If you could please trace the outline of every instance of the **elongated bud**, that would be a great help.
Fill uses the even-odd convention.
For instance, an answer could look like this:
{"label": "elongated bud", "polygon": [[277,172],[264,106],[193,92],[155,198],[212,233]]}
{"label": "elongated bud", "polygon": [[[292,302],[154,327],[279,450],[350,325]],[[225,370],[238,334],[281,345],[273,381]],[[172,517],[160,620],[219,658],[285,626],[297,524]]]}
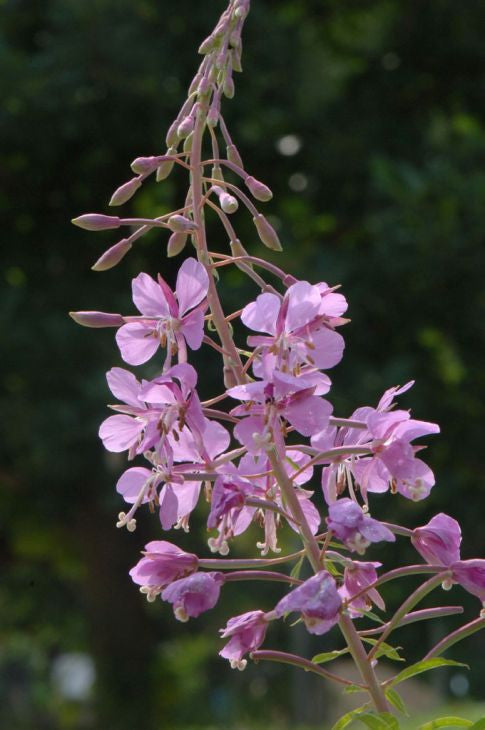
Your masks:
{"label": "elongated bud", "polygon": [[123,239],[104,252],[91,268],[93,270],[98,272],[108,270],[117,265],[132,247],[132,244],[129,239]]}
{"label": "elongated bud", "polygon": [[282,251],[282,247],[276,232],[267,220],[262,214],[259,214],[252,219],[256,228],[260,239],[264,245],[266,245],[269,249],[277,251]]}
{"label": "elongated bud", "polygon": [[228,161],[236,165],[242,169],[244,169],[243,161],[236,146],[232,143],[226,147],[226,154]]}
{"label": "elongated bud", "polygon": [[85,214],[71,220],[73,224],[85,230],[92,231],[98,231],[118,228],[121,223],[120,217],[101,215],[103,214]]}
{"label": "elongated bud", "polygon": [[123,204],[130,200],[135,193],[142,185],[142,181],[137,177],[130,180],[126,183],[119,187],[113,194],[109,202],[109,206],[118,206]]}
{"label": "elongated bud", "polygon": [[219,181],[224,182],[224,177],[221,168],[218,164],[216,164],[212,167],[211,174],[211,178]]}
{"label": "elongated bud", "polygon": [[76,323],[86,327],[95,328],[114,327],[118,327],[124,324],[123,318],[120,314],[91,311],[81,311],[77,312],[69,312],[69,315]]}
{"label": "elongated bud", "polygon": [[189,134],[193,131],[194,127],[194,119],[192,115],[187,115],[180,123],[177,129],[177,134],[179,139],[184,139],[189,136]]}
{"label": "elongated bud", "polygon": [[184,141],[183,147],[183,151],[188,153],[191,152],[193,143],[193,132],[191,132],[186,138]]}
{"label": "elongated bud", "polygon": [[[243,256],[247,256],[248,254],[246,250],[243,246],[239,239],[235,239],[230,242],[230,246],[232,254],[235,257]],[[236,266],[240,266],[241,263],[246,266],[252,269],[254,268],[250,262],[239,262],[235,262]]]}
{"label": "elongated bud", "polygon": [[233,99],[235,92],[235,87],[234,82],[231,75],[227,75],[224,81],[223,86],[223,92],[227,99]]}
{"label": "elongated bud", "polygon": [[213,128],[217,126],[219,118],[220,102],[219,94],[214,94],[214,95],[209,111],[207,115],[207,122],[208,126],[213,127]]}
{"label": "elongated bud", "polygon": [[209,76],[203,76],[198,86],[197,91],[198,95],[200,96],[204,96],[209,92],[211,87],[210,85],[210,81],[208,77]]}
{"label": "elongated bud", "polygon": [[170,237],[167,246],[167,257],[173,257],[179,254],[184,248],[186,244],[188,235],[184,232],[174,232]]}
{"label": "elongated bud", "polygon": [[179,140],[177,130],[179,125],[179,121],[175,120],[171,125],[168,130],[166,136],[166,143],[167,147],[173,147]]}
{"label": "elongated bud", "polygon": [[177,214],[170,216],[167,222],[168,227],[174,232],[190,232],[198,228],[194,221],[184,216]]}
{"label": "elongated bud", "polygon": [[199,47],[198,53],[202,55],[206,55],[212,52],[215,48],[217,44],[217,40],[212,33],[211,35],[204,39]]}
{"label": "elongated bud", "polygon": [[262,202],[266,202],[272,199],[273,195],[271,190],[263,183],[257,180],[253,176],[248,176],[244,181],[254,198]]}
{"label": "elongated bud", "polygon": [[198,89],[200,82],[202,78],[202,75],[199,71],[194,77],[189,87],[188,94],[190,95]]}
{"label": "elongated bud", "polygon": [[241,73],[243,69],[242,70],[241,57],[241,45],[233,48],[231,53],[232,65],[233,71]]}
{"label": "elongated bud", "polygon": [[[173,159],[167,159],[157,167],[156,181],[159,182],[167,178],[170,174],[173,168],[174,164]],[[177,149],[174,147],[170,147],[167,151],[167,158],[168,158],[172,155],[176,154]]]}
{"label": "elongated bud", "polygon": [[162,157],[150,156],[148,157],[139,157],[134,160],[131,164],[131,168],[134,173],[139,174],[144,174],[153,172],[156,168],[160,165],[164,158]]}

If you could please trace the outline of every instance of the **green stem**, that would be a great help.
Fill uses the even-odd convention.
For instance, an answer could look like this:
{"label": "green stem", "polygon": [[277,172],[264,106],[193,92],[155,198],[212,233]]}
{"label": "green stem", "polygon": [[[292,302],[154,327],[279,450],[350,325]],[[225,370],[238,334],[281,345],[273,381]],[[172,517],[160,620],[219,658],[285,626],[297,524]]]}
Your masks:
{"label": "green stem", "polygon": [[[258,650],[251,653],[251,659],[256,662],[261,660],[265,660],[283,663],[298,667],[310,672],[314,673],[326,679],[348,686],[357,686],[354,682],[350,681],[328,671],[313,663],[309,660],[294,654],[279,651],[267,650]],[[361,689],[368,689],[363,685],[357,684]]]}
{"label": "green stem", "polygon": [[451,646],[485,627],[485,617],[480,617],[465,625],[446,636],[436,645],[428,653],[424,658],[424,660],[439,656]]}

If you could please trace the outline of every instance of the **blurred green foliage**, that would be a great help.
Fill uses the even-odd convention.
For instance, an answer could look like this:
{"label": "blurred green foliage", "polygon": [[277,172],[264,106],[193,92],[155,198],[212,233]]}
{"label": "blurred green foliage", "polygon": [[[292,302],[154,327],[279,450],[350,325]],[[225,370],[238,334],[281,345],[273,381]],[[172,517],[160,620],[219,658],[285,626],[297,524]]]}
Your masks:
{"label": "blurred green foliage", "polygon": [[[145,518],[134,535],[117,533],[113,526],[120,504],[112,489],[123,462],[103,452],[95,436],[108,397],[103,372],[121,361],[110,334],[78,329],[65,314],[70,309],[129,310],[129,279],[142,269],[172,277],[178,263],[164,258],[165,237],[153,234],[116,269],[100,276],[88,267],[114,239],[107,234],[87,234],[71,227],[68,220],[82,212],[104,211],[112,190],[129,177],[128,164],[135,156],[164,152],[163,137],[180,104],[197,62],[195,51],[225,3],[163,0],[1,0],[0,208],[3,221],[3,254],[0,320],[4,345],[1,364],[2,404],[0,643],[0,724],[13,728],[105,728],[149,730],[196,722],[234,728],[254,717],[286,728],[291,713],[302,722],[325,714],[316,683],[301,704],[302,680],[279,666],[250,668],[242,675],[231,673],[217,657],[217,631],[228,615],[255,607],[250,591],[227,590],[222,609],[184,627],[176,626],[166,606],[145,606],[126,574],[146,540],[157,536],[158,522]],[[450,511],[464,525],[464,558],[484,554],[485,542],[480,517],[485,503],[481,464],[484,379],[483,211],[485,206],[485,174],[483,2],[371,0],[254,0],[245,35],[244,75],[238,77],[236,98],[225,106],[227,120],[249,170],[272,187],[276,199],[267,207],[286,247],[278,263],[300,277],[342,284],[350,303],[346,359],[333,375],[336,412],[346,416],[357,404],[374,403],[384,388],[416,378],[416,386],[402,402],[420,418],[439,421],[443,432],[426,454],[439,482],[427,504],[382,503],[382,513],[411,526],[424,522],[435,511]],[[63,699],[51,677],[56,657],[81,651],[95,659],[97,678],[94,695],[84,702]],[[176,172],[170,181],[143,190],[133,204],[134,213],[166,211],[180,200],[185,179]],[[472,663],[471,688],[478,695],[485,668],[484,638],[479,636],[449,654]],[[223,273],[221,283],[229,308],[237,309],[257,292],[237,273]],[[411,655],[447,630],[445,621],[437,630],[427,626],[406,634]],[[207,394],[214,394],[218,377],[211,354],[199,361]],[[247,218],[238,213],[242,240],[251,251],[261,253]],[[206,538],[202,518],[182,544],[199,550]],[[281,138],[297,136],[296,154],[281,155]],[[279,592],[258,589],[258,603],[272,604]],[[387,592],[390,607],[403,596],[397,587]],[[211,242],[221,246],[221,231],[210,227]],[[271,644],[286,636],[283,627],[272,633]],[[473,616],[477,601],[465,601]]]}

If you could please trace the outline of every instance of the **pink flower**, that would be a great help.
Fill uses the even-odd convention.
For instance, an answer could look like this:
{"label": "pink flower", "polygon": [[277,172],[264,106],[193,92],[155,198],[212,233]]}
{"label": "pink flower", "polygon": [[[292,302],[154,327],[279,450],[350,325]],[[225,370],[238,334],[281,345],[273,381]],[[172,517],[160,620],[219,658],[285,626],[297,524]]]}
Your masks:
{"label": "pink flower", "polygon": [[224,581],[223,574],[215,572],[198,572],[175,581],[166,587],[161,594],[162,600],[172,603],[175,617],[180,621],[186,622],[190,617],[196,617],[215,606],[219,598],[221,586]]}
{"label": "pink flower", "polygon": [[456,520],[443,513],[440,513],[433,517],[427,525],[420,527],[414,529],[411,539],[412,544],[424,559],[431,565],[439,565],[448,566],[455,562],[460,560],[461,531],[459,524]]}
{"label": "pink flower", "polygon": [[472,560],[458,561],[450,566],[452,571],[452,580],[458,583],[466,590],[480,599],[485,607],[485,559],[470,559]]}
{"label": "pink flower", "polygon": [[152,602],[161,591],[163,587],[175,580],[188,575],[196,571],[198,567],[198,559],[196,555],[185,552],[175,545],[165,541],[152,541],[145,546],[144,556],[130,571],[130,575],[135,583],[141,586],[141,591],[147,595],[147,599]]}
{"label": "pink flower", "polygon": [[348,498],[342,498],[329,506],[329,514],[327,521],[329,530],[351,550],[362,555],[371,543],[383,541],[395,542],[395,536],[390,530],[379,522],[363,512],[362,508],[354,501]]}
{"label": "pink flower", "polygon": [[350,600],[349,606],[349,610],[352,617],[357,617],[370,610],[373,602],[382,610],[386,609],[383,599],[375,588],[371,588],[354,600],[351,599],[377,580],[377,575],[376,568],[380,567],[382,563],[376,562],[368,562],[352,561],[348,560],[345,565],[343,586],[339,590],[340,596],[345,600]]}
{"label": "pink flower", "polygon": [[147,362],[155,353],[160,345],[168,348],[167,358],[176,353],[179,348],[185,348],[185,341],[193,351],[199,349],[203,340],[204,313],[207,307],[206,297],[209,284],[207,272],[201,264],[193,258],[187,258],[178,271],[175,294],[159,275],[157,282],[145,273],[139,274],[132,282],[133,301],[143,317],[137,318],[124,318],[130,320],[119,329],[116,335],[116,340],[124,361],[132,365],[137,365]]}
{"label": "pink flower", "polygon": [[222,638],[231,638],[226,645],[219,653],[220,656],[229,660],[231,668],[236,668],[242,671],[246,666],[247,660],[243,659],[244,655],[258,649],[263,642],[266,634],[267,626],[267,622],[264,611],[259,610],[255,611],[251,611],[229,619],[225,628],[220,630]]}
{"label": "pink flower", "polygon": [[266,333],[270,336],[249,336],[248,345],[263,348],[265,359],[269,353],[272,357],[272,367],[296,374],[299,364],[305,364],[321,369],[331,368],[341,360],[344,347],[344,341],[340,334],[336,333],[332,327],[343,322],[339,316],[347,309],[347,303],[342,295],[333,293],[325,284],[313,286],[303,280],[293,284],[289,287],[282,301],[273,293],[264,293],[258,296],[256,300],[245,307],[241,316],[243,323],[250,329]]}
{"label": "pink flower", "polygon": [[313,394],[316,386],[311,379],[289,375],[275,370],[271,380],[255,382],[230,388],[227,392],[231,397],[246,402],[231,411],[232,415],[244,417],[235,427],[234,436],[253,453],[258,453],[274,438],[277,444],[283,449],[282,430],[285,420],[302,435],[309,436],[323,429],[327,425],[332,409],[331,403]]}
{"label": "pink flower", "polygon": [[281,617],[285,614],[291,612],[300,612],[309,632],[318,635],[325,633],[337,623],[339,618],[339,612],[342,602],[334,578],[326,571],[322,570],[318,573],[293,590],[280,600],[274,609],[277,617]]}

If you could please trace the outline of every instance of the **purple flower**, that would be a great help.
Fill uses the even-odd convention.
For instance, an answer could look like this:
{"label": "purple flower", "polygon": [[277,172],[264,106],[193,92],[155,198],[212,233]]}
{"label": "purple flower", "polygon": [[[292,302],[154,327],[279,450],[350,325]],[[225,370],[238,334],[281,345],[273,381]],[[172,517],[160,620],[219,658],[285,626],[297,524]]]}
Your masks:
{"label": "purple flower", "polygon": [[119,329],[116,335],[116,340],[124,361],[132,365],[137,365],[147,362],[155,353],[160,345],[168,348],[168,358],[187,343],[191,349],[196,350],[201,347],[203,336],[204,312],[207,307],[205,299],[209,284],[208,276],[203,266],[192,257],[184,261],[178,273],[175,294],[159,275],[158,283],[147,274],[141,273],[132,281],[133,301],[143,316],[139,318],[124,318],[130,320]]}
{"label": "purple flower", "polygon": [[175,581],[166,587],[161,594],[162,599],[173,604],[174,614],[177,620],[185,622],[191,617],[196,617],[215,606],[219,598],[221,586],[224,580],[223,574],[215,572],[196,572],[189,576]]}
{"label": "purple flower", "polygon": [[141,587],[141,591],[147,595],[147,599],[152,602],[163,587],[175,580],[188,575],[196,571],[198,566],[198,559],[196,555],[185,552],[176,546],[166,541],[152,541],[145,546],[144,557],[131,569],[129,573],[133,581]]}
{"label": "purple flower", "polygon": [[413,529],[411,540],[414,547],[429,564],[448,566],[460,560],[461,529],[457,521],[444,513],[440,513],[433,517],[427,525]]}
{"label": "purple flower", "polygon": [[253,453],[257,453],[274,438],[283,450],[281,432],[282,425],[281,418],[285,419],[302,435],[309,436],[325,427],[328,423],[332,408],[330,403],[314,394],[316,387],[314,382],[303,377],[297,377],[274,370],[271,379],[232,387],[227,392],[231,397],[246,402],[231,411],[232,415],[245,416],[235,427],[234,436]]}
{"label": "purple flower", "polygon": [[370,543],[384,541],[395,542],[395,535],[377,520],[364,513],[361,507],[353,500],[349,498],[342,498],[329,506],[329,515],[327,522],[329,530],[351,550],[363,555]]}
{"label": "purple flower", "polygon": [[339,317],[347,308],[346,300],[342,295],[333,293],[326,284],[312,285],[305,281],[299,281],[289,287],[282,301],[273,293],[264,293],[258,296],[256,300],[245,307],[241,316],[243,323],[251,329],[268,335],[249,336],[248,341],[249,345],[264,348],[266,358],[271,354],[273,367],[296,373],[300,363],[323,369],[334,367],[342,358],[344,345],[343,337],[333,330],[333,326],[345,322]]}
{"label": "purple flower", "polygon": [[259,610],[255,611],[251,611],[229,619],[225,628],[220,630],[222,638],[231,638],[226,645],[219,653],[221,657],[228,659],[232,668],[236,668],[242,671],[246,666],[247,660],[243,659],[244,655],[248,653],[256,650],[260,647],[264,640],[267,628],[267,622],[264,611]]}
{"label": "purple flower", "polygon": [[[377,580],[377,575],[376,568],[380,567],[382,563],[376,562],[370,562],[348,561],[345,568],[343,586],[338,590],[343,600],[348,600],[362,591]],[[350,602],[349,607],[350,614],[354,617],[362,616],[362,613],[371,609],[372,601],[382,610],[386,609],[383,599],[375,588],[370,588],[369,590]]]}
{"label": "purple flower", "polygon": [[323,570],[318,573],[293,590],[277,603],[275,610],[276,616],[280,617],[289,612],[300,612],[309,632],[318,635],[325,633],[337,623],[339,618],[339,612],[342,602],[334,579],[328,572]]}
{"label": "purple flower", "polygon": [[485,559],[470,559],[472,560],[458,561],[450,566],[452,571],[452,580],[460,585],[466,590],[480,599],[485,608]]}

